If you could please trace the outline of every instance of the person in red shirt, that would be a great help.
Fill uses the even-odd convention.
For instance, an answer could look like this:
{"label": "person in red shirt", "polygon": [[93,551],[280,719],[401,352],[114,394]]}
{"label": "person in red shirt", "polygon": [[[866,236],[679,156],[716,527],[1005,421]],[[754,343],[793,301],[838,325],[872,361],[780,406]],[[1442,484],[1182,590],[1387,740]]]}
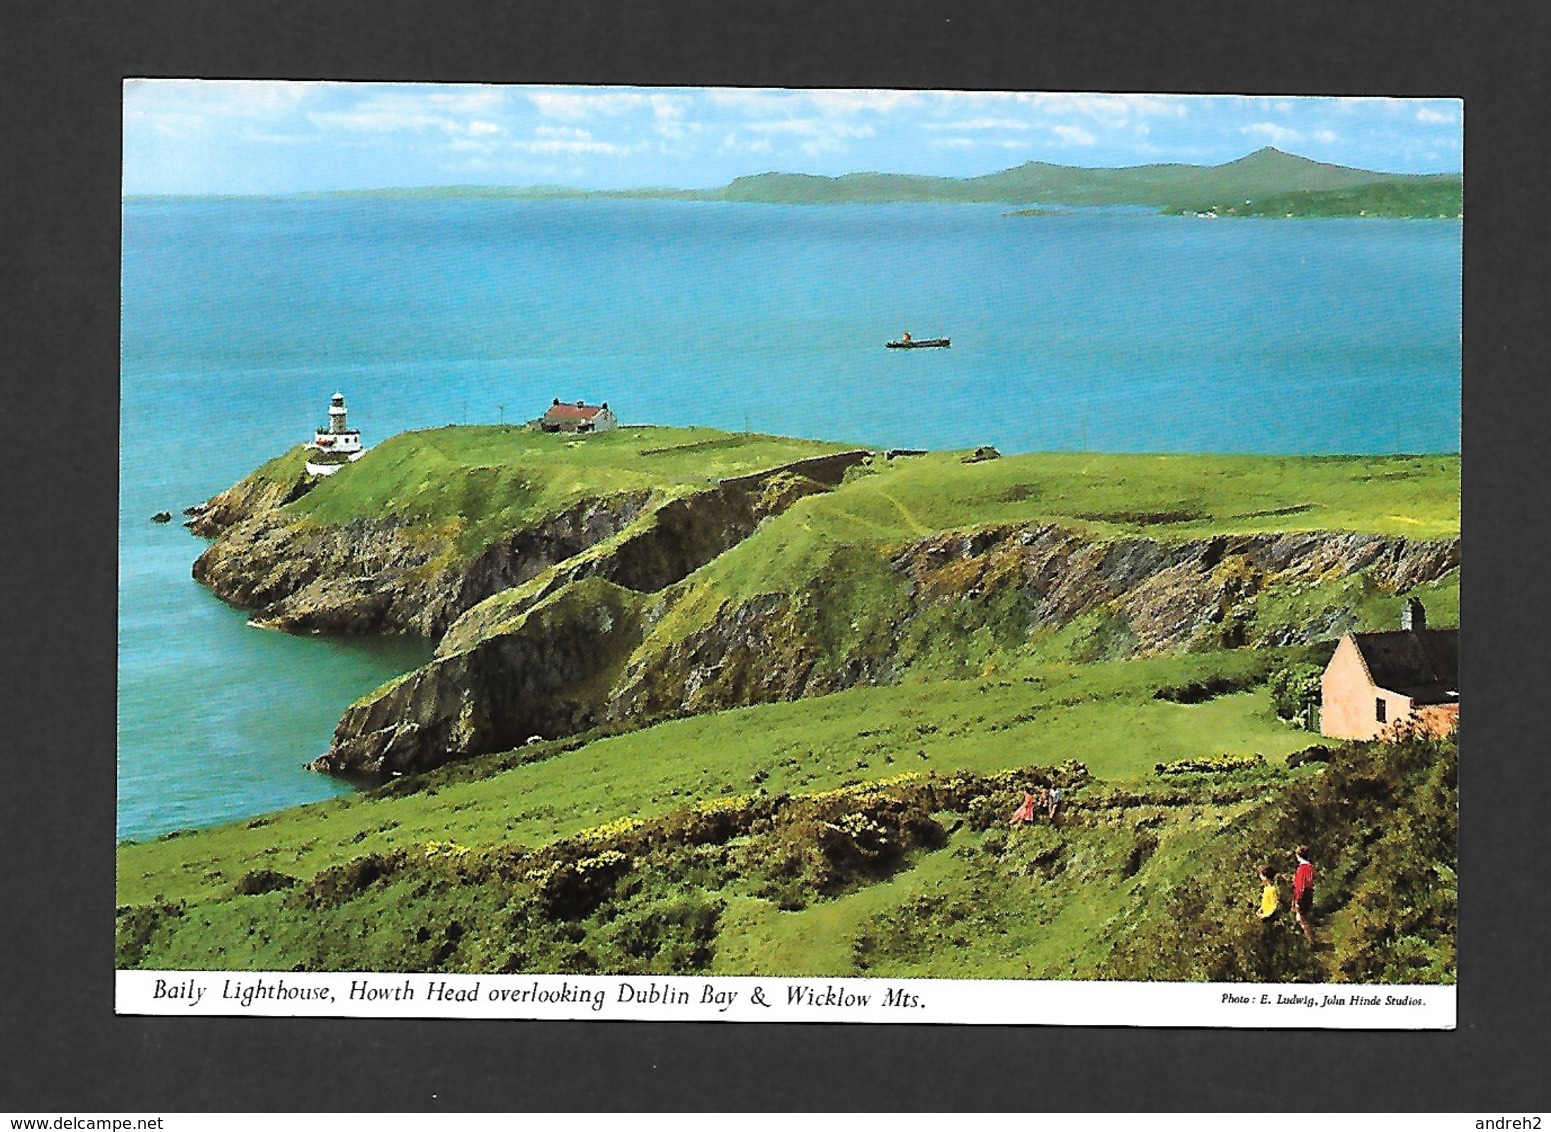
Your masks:
{"label": "person in red shirt", "polygon": [[1295,918],[1310,943],[1314,941],[1312,926],[1312,908],[1314,877],[1314,868],[1310,859],[1310,850],[1308,846],[1300,846],[1296,852],[1298,864],[1293,878],[1293,898]]}

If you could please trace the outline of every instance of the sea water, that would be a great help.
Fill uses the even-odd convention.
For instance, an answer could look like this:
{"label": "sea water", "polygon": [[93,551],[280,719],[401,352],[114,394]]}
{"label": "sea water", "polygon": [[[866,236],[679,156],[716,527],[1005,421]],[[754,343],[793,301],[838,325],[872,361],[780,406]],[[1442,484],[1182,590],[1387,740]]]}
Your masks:
{"label": "sea water", "polygon": [[[367,446],[405,429],[532,419],[555,399],[607,401],[624,423],[698,425],[912,448],[1302,453],[1457,452],[1460,420],[1460,225],[1456,222],[1353,220],[1202,220],[1114,208],[1017,217],[1000,205],[789,206],[641,201],[417,200],[339,197],[129,201],[123,208],[119,672],[119,836],[135,837],[244,817],[348,789],[305,769],[350,701],[429,656],[428,642],[318,640],[255,629],[192,581],[188,569],[204,544],[178,524],[150,524],[149,515],[198,503],[311,434],[340,390]],[[952,339],[948,350],[888,351],[883,344],[903,333]]]}

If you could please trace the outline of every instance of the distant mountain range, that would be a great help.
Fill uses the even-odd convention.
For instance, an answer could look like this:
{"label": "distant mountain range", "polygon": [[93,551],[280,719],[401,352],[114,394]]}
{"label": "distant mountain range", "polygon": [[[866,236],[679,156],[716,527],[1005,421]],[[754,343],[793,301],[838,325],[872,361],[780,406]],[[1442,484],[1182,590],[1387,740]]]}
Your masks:
{"label": "distant mountain range", "polygon": [[1084,168],[1032,162],[997,173],[965,179],[865,173],[832,178],[773,173],[741,178],[712,193],[710,199],[796,203],[923,201],[1071,205],[1135,205],[1175,212],[1244,209],[1258,198],[1294,194],[1345,194],[1358,203],[1368,190],[1406,188],[1419,198],[1463,193],[1460,174],[1410,175],[1377,172],[1321,163],[1267,147],[1238,160],[1215,166],[1161,164],[1122,168]]}
{"label": "distant mountain range", "polygon": [[737,178],[724,187],[701,190],[677,189],[584,190],[555,186],[452,186],[298,194],[306,196],[412,199],[568,199],[601,198],[796,204],[935,202],[1078,206],[1121,205],[1148,207],[1171,213],[1229,216],[1381,216],[1447,218],[1463,216],[1462,174],[1395,174],[1326,164],[1266,147],[1237,160],[1212,167],[1173,163],[1117,168],[1085,168],[1032,161],[997,173],[961,178],[863,172],[835,177],[773,172]]}

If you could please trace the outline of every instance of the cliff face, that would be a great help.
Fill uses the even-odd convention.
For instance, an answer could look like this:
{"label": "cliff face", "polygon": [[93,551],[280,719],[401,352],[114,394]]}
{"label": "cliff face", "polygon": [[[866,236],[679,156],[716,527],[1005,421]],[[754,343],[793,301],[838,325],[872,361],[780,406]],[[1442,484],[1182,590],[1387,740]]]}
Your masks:
{"label": "cliff face", "polygon": [[188,511],[193,517],[186,525],[196,534],[209,538],[216,537],[235,525],[281,507],[306,494],[318,481],[305,471],[305,457],[300,449],[294,449],[233,486]]}
{"label": "cliff face", "polygon": [[598,701],[593,685],[639,641],[638,594],[591,578],[568,589],[564,595],[528,612],[514,628],[483,640],[471,649],[440,657],[347,710],[338,725],[329,751],[311,764],[315,770],[376,773],[426,770],[457,758],[520,746],[527,737],[572,734],[598,722]]}
{"label": "cliff face", "polygon": [[361,518],[341,526],[315,524],[281,509],[314,485],[304,471],[295,476],[255,476],[213,498],[197,514],[191,529],[217,539],[194,563],[193,576],[228,603],[254,611],[254,623],[293,632],[339,634],[394,633],[441,637],[460,616],[491,596],[519,586],[564,564],[537,596],[595,575],[647,593],[669,585],[749,535],[760,520],[808,494],[838,485],[846,469],[868,457],[860,450],[800,460],[768,471],[724,480],[711,489],[661,501],[645,491],[584,500],[488,544],[470,559],[450,557],[436,529],[402,520]]}
{"label": "cliff face", "polygon": [[[610,697],[606,718],[663,717],[829,692],[864,683],[895,679],[932,632],[967,638],[981,630],[1014,647],[1042,631],[1061,630],[1084,616],[1104,616],[1112,655],[1146,656],[1194,646],[1229,647],[1313,643],[1351,626],[1338,623],[1342,614],[1306,622],[1258,627],[1253,616],[1257,599],[1270,590],[1309,587],[1361,573],[1384,591],[1402,592],[1445,575],[1459,565],[1458,540],[1417,541],[1368,535],[1317,532],[1221,537],[1173,543],[1141,538],[1092,541],[1052,525],[999,527],[929,536],[901,549],[888,564],[901,583],[902,600],[891,610],[833,608],[833,591],[822,574],[787,592],[721,610],[709,624],[631,665]],[[838,648],[832,625],[848,618],[854,633]]]}
{"label": "cliff face", "polygon": [[441,545],[420,526],[393,520],[357,520],[343,526],[316,526],[272,509],[259,511],[229,527],[194,563],[193,576],[229,603],[255,611],[255,623],[294,632],[347,634],[400,633],[439,637],[462,612],[495,593],[517,585],[615,535],[637,518],[647,504],[646,495],[619,495],[583,502],[483,548],[472,560],[447,562]]}
{"label": "cliff face", "polygon": [[419,771],[452,759],[515,747],[529,737],[573,734],[608,719],[604,695],[625,659],[641,640],[648,594],[664,589],[748,536],[762,519],[836,483],[866,453],[857,452],[805,461],[769,472],[724,481],[714,489],[668,501],[614,540],[567,560],[492,612],[478,606],[452,626],[432,662],[345,713],[329,751],[311,764],[321,771]]}
{"label": "cliff face", "polygon": [[831,568],[794,580],[792,590],[725,604],[704,625],[669,643],[654,643],[648,634],[678,596],[672,592],[655,597],[596,578],[550,592],[522,613],[355,708],[339,724],[331,750],[314,765],[327,770],[419,770],[459,757],[508,749],[531,735],[555,737],[605,723],[640,725],[664,718],[813,695],[898,678],[923,640],[937,631],[962,640],[987,629],[1011,645],[1100,613],[1117,655],[1146,655],[1199,645],[1291,644],[1321,639],[1346,626],[1318,623],[1259,627],[1252,616],[1257,599],[1271,591],[1310,587],[1361,573],[1385,591],[1402,591],[1441,577],[1459,565],[1458,540],[1424,541],[1335,533],[1228,536],[1174,543],[1138,538],[1094,542],[1051,525],[1000,527],[928,536],[899,549],[880,567],[893,589],[865,606],[849,602]]}

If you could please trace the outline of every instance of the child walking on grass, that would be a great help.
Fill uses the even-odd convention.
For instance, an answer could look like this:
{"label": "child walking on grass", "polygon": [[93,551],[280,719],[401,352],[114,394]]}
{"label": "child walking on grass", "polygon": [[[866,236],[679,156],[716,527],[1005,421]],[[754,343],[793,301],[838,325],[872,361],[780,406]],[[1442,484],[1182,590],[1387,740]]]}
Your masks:
{"label": "child walking on grass", "polygon": [[1259,922],[1270,923],[1275,919],[1280,908],[1279,891],[1275,883],[1276,871],[1271,865],[1263,865],[1258,870],[1258,875],[1262,883],[1261,901],[1258,916]]}
{"label": "child walking on grass", "polygon": [[1295,919],[1310,943],[1315,942],[1312,926],[1312,910],[1314,875],[1314,869],[1311,860],[1311,850],[1305,845],[1296,849],[1297,865],[1293,881],[1293,895]]}

